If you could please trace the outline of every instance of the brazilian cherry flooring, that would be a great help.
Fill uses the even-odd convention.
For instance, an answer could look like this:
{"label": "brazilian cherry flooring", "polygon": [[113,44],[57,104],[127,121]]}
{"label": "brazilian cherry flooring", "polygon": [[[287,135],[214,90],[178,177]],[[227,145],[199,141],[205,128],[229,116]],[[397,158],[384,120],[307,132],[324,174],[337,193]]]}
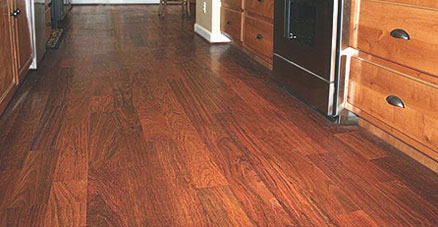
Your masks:
{"label": "brazilian cherry flooring", "polygon": [[193,18],[183,18],[179,6],[170,7],[168,17],[157,18],[158,6],[75,6],[66,24],[66,36],[59,50],[49,50],[39,70],[30,72],[0,120],[0,226],[436,226],[438,222],[438,176],[358,127],[341,127],[328,121],[287,94],[272,81],[270,72],[230,45],[211,45],[193,33]]}

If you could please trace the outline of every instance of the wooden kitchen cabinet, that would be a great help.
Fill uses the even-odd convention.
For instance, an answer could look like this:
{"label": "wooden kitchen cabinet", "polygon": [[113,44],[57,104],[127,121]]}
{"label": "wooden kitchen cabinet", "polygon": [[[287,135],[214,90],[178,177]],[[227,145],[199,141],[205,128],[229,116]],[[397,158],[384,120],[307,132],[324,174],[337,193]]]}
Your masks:
{"label": "wooden kitchen cabinet", "polygon": [[[379,57],[390,60],[414,69],[434,75],[438,75],[438,60],[437,56],[438,36],[437,22],[438,14],[438,10],[432,10],[427,8],[408,6],[410,5],[399,5],[386,2],[372,1],[360,1],[359,12],[359,18],[357,26],[357,39],[351,46],[362,51],[373,55]],[[404,37],[394,38],[393,35],[404,35]],[[392,34],[397,32],[400,34]]]}
{"label": "wooden kitchen cabinet", "polygon": [[274,0],[246,0],[245,8],[246,12],[254,16],[258,16],[266,19],[271,23],[273,23],[274,15]]}
{"label": "wooden kitchen cabinet", "polygon": [[[12,3],[15,7],[12,8],[19,14],[14,18],[15,38],[16,58],[18,77],[21,82],[27,72],[29,67],[32,62],[33,57],[32,53],[31,38],[30,33],[29,16],[26,12],[26,0],[16,0]],[[13,13],[14,11],[10,12]]]}
{"label": "wooden kitchen cabinet", "polygon": [[273,11],[274,7],[274,0],[223,0],[221,16],[221,28],[222,32],[233,40],[233,44],[241,49],[260,63],[272,70],[273,52],[273,34],[274,30],[273,25],[273,19],[274,15]]}
{"label": "wooden kitchen cabinet", "polygon": [[249,16],[246,16],[245,19],[243,40],[246,47],[268,62],[272,62],[273,50],[273,25],[264,21],[259,20]]}
{"label": "wooden kitchen cabinet", "polygon": [[244,11],[243,13],[244,4],[244,0],[222,0],[221,15],[221,29],[222,33],[230,38],[236,45],[241,46],[242,45],[243,35]]}
{"label": "wooden kitchen cabinet", "polygon": [[438,53],[438,19],[438,5],[433,1],[419,0],[353,0],[351,18],[349,46],[357,50],[357,54],[351,56],[346,108],[360,116],[359,123],[383,139],[402,150],[413,158],[432,169],[438,170],[438,63],[437,59]]}
{"label": "wooden kitchen cabinet", "polygon": [[9,99],[12,93],[14,92],[17,85],[16,81],[16,77],[14,71],[15,64],[14,63],[13,41],[12,26],[10,14],[10,6],[7,0],[0,0],[0,67],[0,110],[3,110]]}
{"label": "wooden kitchen cabinet", "polygon": [[11,1],[7,0],[0,0],[0,113],[2,112],[10,100],[17,88],[19,83],[24,77],[28,70],[33,58],[31,44],[30,29],[26,7],[26,0],[15,0]]}

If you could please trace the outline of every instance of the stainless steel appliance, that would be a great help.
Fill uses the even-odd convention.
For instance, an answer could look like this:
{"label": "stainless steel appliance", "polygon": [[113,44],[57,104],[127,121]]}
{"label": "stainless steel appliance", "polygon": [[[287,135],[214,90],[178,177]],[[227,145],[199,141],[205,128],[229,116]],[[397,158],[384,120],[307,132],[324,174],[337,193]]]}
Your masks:
{"label": "stainless steel appliance", "polygon": [[72,7],[71,0],[52,0],[52,7],[51,5],[52,11],[52,28],[56,28],[60,27],[60,22],[64,20],[68,13],[71,9]]}
{"label": "stainless steel appliance", "polygon": [[[30,69],[37,69],[38,64],[46,53],[46,45],[48,37],[47,30],[47,25],[50,21],[50,18],[47,18],[47,13],[46,13],[50,6],[51,0],[33,0],[33,6],[32,8],[33,12],[32,16],[33,20],[32,27],[32,33],[31,31],[32,36],[34,59]],[[48,19],[49,21],[45,21]]]}
{"label": "stainless steel appliance", "polygon": [[330,117],[334,118],[338,115],[337,102],[338,93],[340,36],[341,10],[342,0],[275,0],[274,39],[274,74],[276,79],[292,94],[310,105],[320,112]]}

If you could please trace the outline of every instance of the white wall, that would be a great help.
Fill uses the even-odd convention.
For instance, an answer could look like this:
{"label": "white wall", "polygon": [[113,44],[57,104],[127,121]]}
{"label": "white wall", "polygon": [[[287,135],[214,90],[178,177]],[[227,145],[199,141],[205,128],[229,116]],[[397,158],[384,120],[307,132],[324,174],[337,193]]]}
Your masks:
{"label": "white wall", "polygon": [[230,39],[223,35],[220,30],[220,24],[221,18],[220,20],[221,10],[221,0],[196,0],[196,23],[194,27],[195,32],[204,38],[211,43],[221,43],[230,42]]}

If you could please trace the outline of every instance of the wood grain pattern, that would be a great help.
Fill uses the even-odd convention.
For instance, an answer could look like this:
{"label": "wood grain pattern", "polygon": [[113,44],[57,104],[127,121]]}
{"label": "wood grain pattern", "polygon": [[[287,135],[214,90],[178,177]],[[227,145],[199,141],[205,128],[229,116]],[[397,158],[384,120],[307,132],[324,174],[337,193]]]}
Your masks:
{"label": "wood grain pattern", "polygon": [[[221,31],[231,36],[234,41],[233,44],[247,54],[264,66],[272,70],[273,52],[273,29],[274,7],[274,1],[272,0],[261,1],[253,0],[242,1],[228,0],[224,0],[221,12]],[[262,39],[255,39],[259,35],[263,35]]]}
{"label": "wood grain pattern", "polygon": [[405,4],[420,7],[426,7],[434,9],[438,9],[438,3],[434,1],[424,0],[377,0],[380,1],[385,2],[389,2],[401,4]]}
{"label": "wood grain pattern", "polygon": [[11,208],[27,207],[41,205],[45,203],[49,197],[50,189],[47,185],[51,185],[53,181],[53,175],[57,158],[57,151],[29,151],[24,162],[23,167],[17,177],[15,184],[15,186],[8,196],[4,198],[2,207]]}
{"label": "wood grain pattern", "polygon": [[407,77],[427,83],[433,86],[438,87],[438,75],[433,75],[425,73],[405,67],[399,64],[368,54],[363,52],[359,52],[358,57],[367,61],[372,62],[375,64],[380,65],[380,66],[394,71],[401,75],[403,75]]}
{"label": "wood grain pattern", "polygon": [[44,226],[45,215],[47,209],[46,205],[35,205],[30,207],[26,207],[10,208],[6,210],[2,210],[0,213],[0,225],[5,226]]}
{"label": "wood grain pattern", "polygon": [[199,190],[198,194],[203,207],[206,212],[210,222],[215,224],[219,226],[255,226],[248,217],[240,205],[238,200],[234,197],[231,191],[228,187],[215,187]]}
{"label": "wood grain pattern", "polygon": [[[437,109],[438,105],[432,97],[438,96],[438,89],[429,85],[415,81],[380,67],[374,65],[368,62],[353,57],[351,65],[351,69],[348,102],[365,112],[379,119],[395,129],[417,141],[427,146],[435,152],[427,153],[433,159],[438,160],[437,154],[438,146],[437,130],[438,124],[438,114],[435,110]],[[401,98],[405,104],[407,108],[397,108],[390,105],[384,100],[390,95],[395,95]]]}
{"label": "wood grain pattern", "polygon": [[[419,8],[368,0],[360,1],[358,16],[359,19],[355,28],[354,32],[357,32],[357,42],[353,39],[351,45],[355,48],[382,58],[434,75],[438,75],[438,62],[435,57],[438,52],[437,46],[438,42],[437,20],[432,19],[438,17],[438,11],[429,9]],[[395,29],[404,29],[410,36],[410,40],[396,39],[389,34]]]}
{"label": "wood grain pattern", "polygon": [[67,34],[60,49],[48,51],[38,70],[30,73],[0,119],[0,226],[366,226],[434,226],[438,212],[438,175],[420,165],[357,126],[344,127],[331,123],[280,89],[272,79],[271,72],[238,49],[228,45],[211,45],[193,33],[194,18],[181,18],[179,6],[171,6],[165,19],[157,17],[158,6],[143,6],[102,5],[98,6],[75,6],[65,24]]}
{"label": "wood grain pattern", "polygon": [[232,9],[238,11],[242,11],[242,10],[244,6],[244,1],[242,0],[223,0],[222,2],[222,6],[226,8]]}
{"label": "wood grain pattern", "polygon": [[264,58],[267,62],[272,62],[273,52],[273,25],[251,17],[245,14],[245,18],[243,36],[244,45],[257,53]]}
{"label": "wood grain pattern", "polygon": [[25,0],[15,0],[15,8],[21,10],[21,14],[16,18],[14,23],[15,27],[16,37],[15,41],[16,48],[17,70],[20,82],[24,77],[29,69],[29,67],[32,62],[33,57],[30,30],[31,26],[29,22],[30,14],[28,13],[29,5]]}
{"label": "wood grain pattern", "polygon": [[[251,160],[261,178],[276,196],[289,213],[289,215],[295,218],[295,222],[305,225],[332,225],[336,223],[332,216],[333,213],[344,212],[344,210],[356,210],[355,206],[345,194],[340,189],[327,187],[331,184],[329,179],[305,158],[301,159],[299,155],[295,156],[293,152],[284,153],[286,150],[279,152],[271,147],[267,141],[253,140],[258,137],[253,134],[251,129],[240,126],[240,124],[228,116],[217,116],[230,135],[241,143],[246,151],[251,154]],[[330,205],[323,202],[322,197],[326,198],[330,197]],[[289,174],[295,175],[294,179],[287,178]],[[305,181],[311,176],[312,182]],[[278,174],[279,171],[286,175]],[[314,206],[316,202],[319,206]],[[294,159],[294,163],[290,162]]]}
{"label": "wood grain pattern", "polygon": [[58,138],[58,144],[59,156],[56,165],[54,176],[54,181],[63,181],[78,180],[76,181],[86,180],[88,176],[88,132],[88,125],[83,124],[73,125],[64,125],[62,129]]}
{"label": "wood grain pattern", "polygon": [[406,143],[408,137],[402,138],[399,136],[403,134],[396,135],[397,137],[388,133],[381,128],[376,127],[377,123],[372,124],[365,120],[361,120],[359,123],[361,127],[362,127],[371,133],[405,154],[417,162],[421,163],[423,166],[428,168],[434,172],[438,172],[438,163],[426,155],[420,152],[416,149]]}
{"label": "wood grain pattern", "polygon": [[73,180],[71,181],[54,182],[52,186],[50,196],[48,201],[46,219],[45,217],[44,224],[46,226],[86,226],[86,213],[87,209],[86,205],[87,193],[87,181],[85,180],[79,181]]}
{"label": "wood grain pattern", "polygon": [[[133,193],[128,186],[128,179],[121,175],[119,170],[122,168],[114,165],[101,165],[94,167],[90,167],[87,185],[86,202],[87,206],[86,213],[86,224],[93,226],[132,226],[136,225],[135,208],[135,199]],[[83,215],[77,215],[75,221],[79,222]],[[67,206],[63,204],[64,207]]]}
{"label": "wood grain pattern", "polygon": [[0,42],[0,65],[2,65],[0,72],[0,112],[2,112],[11,97],[11,95],[15,90],[16,82],[16,77],[14,67],[14,51],[12,43],[12,28],[11,19],[9,15],[10,10],[9,1],[5,0],[1,0],[0,3]]}
{"label": "wood grain pattern", "polygon": [[357,133],[343,133],[341,134],[337,134],[336,137],[338,138],[349,146],[353,148],[353,150],[357,152],[361,152],[361,156],[362,156],[369,160],[377,159],[382,158],[384,158],[388,155],[379,146],[375,144],[375,141],[371,142],[368,138],[364,138],[365,136],[361,134]]}
{"label": "wood grain pattern", "polygon": [[246,0],[245,5],[245,10],[248,12],[257,16],[263,17],[269,21],[271,23],[274,17],[274,0],[266,0],[262,1],[254,0]]}
{"label": "wood grain pattern", "polygon": [[272,192],[267,187],[265,183],[261,180],[250,159],[242,150],[241,145],[235,143],[229,135],[224,130],[217,121],[207,124],[197,124],[198,133],[203,137],[206,144],[218,163],[226,178],[233,193],[236,197],[243,205],[247,214],[257,225],[264,226],[274,225],[279,226],[291,226],[293,223],[286,212]]}
{"label": "wood grain pattern", "polygon": [[226,8],[221,8],[221,30],[224,34],[225,33],[231,37],[235,42],[241,42],[242,40],[243,13],[238,11],[231,10]]}
{"label": "wood grain pattern", "polygon": [[[420,218],[421,214],[400,205],[402,204],[398,193],[394,193],[393,189],[385,188],[387,184],[391,184],[392,180],[387,183],[378,181],[374,179],[364,179],[360,176],[352,172],[344,172],[344,175],[337,175],[336,178],[333,174],[345,168],[350,168],[343,164],[346,157],[338,158],[323,154],[324,155],[311,156],[312,161],[324,171],[326,175],[336,182],[336,184],[341,184],[346,193],[352,196],[353,202],[363,210],[367,215],[371,216],[378,225],[381,225],[386,222],[396,225],[406,225],[406,223],[410,223],[410,225],[421,225],[422,222],[427,222],[428,217],[433,219],[432,216]],[[380,206],[376,206],[364,202],[372,198],[376,199],[376,195],[378,197]],[[358,188],[358,184],[367,184],[369,187],[362,187]],[[393,212],[382,212],[385,210],[393,210]],[[409,211],[410,215],[402,214]],[[358,199],[358,196],[368,199]],[[415,196],[415,193],[410,195]]]}
{"label": "wood grain pattern", "polygon": [[140,202],[135,203],[136,209],[135,213],[137,221],[140,226],[149,226],[153,225],[170,226],[204,226],[208,225],[208,221],[201,206],[197,193],[195,182],[191,179],[191,174],[186,167],[186,163],[174,141],[158,141],[153,143],[153,151],[148,153],[148,158],[144,164],[135,166],[126,171],[134,196]]}

